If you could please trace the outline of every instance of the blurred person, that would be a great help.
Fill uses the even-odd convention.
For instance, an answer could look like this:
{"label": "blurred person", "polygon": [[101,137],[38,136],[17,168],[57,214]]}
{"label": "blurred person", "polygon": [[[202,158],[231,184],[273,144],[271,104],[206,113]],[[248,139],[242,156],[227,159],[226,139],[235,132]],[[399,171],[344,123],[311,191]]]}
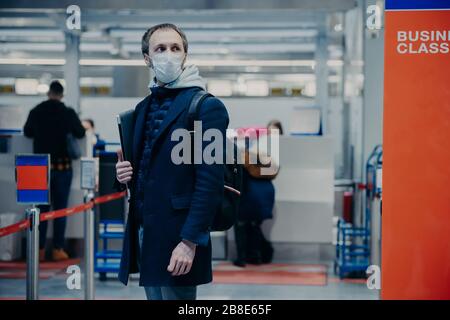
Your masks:
{"label": "blurred person", "polygon": [[96,156],[102,151],[105,151],[106,143],[105,141],[101,139],[99,134],[95,132],[95,124],[93,120],[91,119],[83,119],[82,124],[86,131],[91,133],[93,138],[92,137],[93,151],[93,155]]}
{"label": "blurred person", "polygon": [[[130,205],[125,234],[119,276],[120,281],[126,285],[130,274],[140,272],[139,285],[144,287],[147,298],[153,300],[196,300],[197,285],[212,282],[212,264],[210,231],[215,212],[221,203],[223,195],[224,173],[222,164],[174,164],[171,158],[172,149],[176,143],[171,140],[171,133],[177,129],[188,129],[186,119],[191,95],[199,90],[205,90],[205,84],[195,65],[185,65],[188,49],[187,39],[182,31],[174,24],[159,24],[147,30],[142,39],[142,51],[145,62],[156,73],[149,86],[151,94],[137,105],[134,112],[135,121],[134,132],[133,155],[131,161],[123,161],[122,152],[118,152],[118,162],[116,166],[117,181],[123,184],[128,183],[131,191]],[[214,128],[220,131],[224,139],[229,120],[226,108],[220,100],[214,97],[207,97],[200,106],[197,117],[202,123],[202,132]]]}
{"label": "blurred person", "polygon": [[[271,263],[273,256],[273,248],[270,242],[265,238],[261,229],[261,225],[265,220],[273,218],[273,211],[275,199],[275,190],[272,181],[278,173],[279,168],[274,159],[269,156],[266,143],[258,144],[257,139],[261,139],[264,130],[261,130],[256,139],[252,140],[245,155],[244,165],[243,188],[241,198],[238,220],[234,226],[237,255],[234,265],[241,267],[245,267],[247,263],[259,265],[265,263]],[[272,129],[278,129],[280,136],[283,132],[282,127],[280,122],[276,120],[271,120],[267,126],[267,135],[270,135]],[[270,163],[270,166],[274,168],[273,174],[267,175],[261,174],[261,168],[265,166],[261,163]],[[257,154],[258,164],[252,164],[249,163],[250,153]],[[260,156],[269,157],[269,159],[261,159]]]}
{"label": "blurred person", "polygon": [[[33,153],[50,154],[51,163],[50,178],[50,192],[51,204],[39,206],[41,213],[50,211],[50,207],[54,210],[62,209],[67,207],[73,173],[71,160],[68,154],[67,145],[67,136],[70,134],[77,138],[81,138],[85,136],[85,130],[82,125],[80,120],[74,109],[67,107],[61,100],[63,97],[63,86],[57,81],[53,81],[50,85],[48,93],[48,100],[41,103],[32,109],[29,114],[24,127],[24,135],[33,139]],[[52,259],[56,261],[69,259],[68,255],[64,249],[66,221],[66,217],[61,217],[53,220],[53,242]],[[48,221],[42,221],[39,226],[40,235],[39,244],[39,258],[42,262],[45,258],[45,246]]]}

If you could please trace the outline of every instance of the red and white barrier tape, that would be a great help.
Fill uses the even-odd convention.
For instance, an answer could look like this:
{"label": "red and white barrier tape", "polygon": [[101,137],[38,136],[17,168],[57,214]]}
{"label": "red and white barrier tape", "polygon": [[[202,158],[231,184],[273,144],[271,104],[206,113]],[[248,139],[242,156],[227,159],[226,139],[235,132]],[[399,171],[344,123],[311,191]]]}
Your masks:
{"label": "red and white barrier tape", "polygon": [[[85,211],[92,208],[95,204],[99,204],[107,202],[121,198],[125,196],[126,192],[123,191],[115,193],[102,196],[95,198],[91,202],[78,205],[68,208],[47,212],[40,214],[40,221],[45,221],[55,219],[61,217],[68,216]],[[25,219],[17,223],[1,228],[0,229],[0,237],[6,236],[13,233],[21,231],[29,227],[29,219]]]}
{"label": "red and white barrier tape", "polygon": [[16,232],[21,231],[28,228],[29,226],[29,221],[30,220],[26,219],[19,222],[3,228],[0,228],[0,237],[2,237]]}

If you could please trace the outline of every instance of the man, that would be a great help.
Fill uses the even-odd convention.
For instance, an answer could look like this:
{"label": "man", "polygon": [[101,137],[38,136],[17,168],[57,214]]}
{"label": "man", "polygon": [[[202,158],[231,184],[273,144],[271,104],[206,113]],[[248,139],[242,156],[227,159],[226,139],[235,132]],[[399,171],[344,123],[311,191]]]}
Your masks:
{"label": "man", "polygon": [[[177,142],[171,140],[171,133],[177,129],[188,129],[188,123],[186,119],[190,99],[195,92],[205,88],[204,82],[198,73],[198,68],[193,65],[184,66],[188,50],[188,44],[184,33],[173,24],[161,24],[148,29],[142,39],[142,51],[145,62],[154,71],[155,76],[150,85],[151,94],[135,107],[135,125],[132,160],[124,162],[119,151],[119,160],[116,166],[117,180],[123,184],[128,183],[131,189],[130,206],[125,235],[119,278],[126,285],[130,273],[140,272],[140,286],[144,286],[147,298],[154,300],[183,299],[196,300],[196,285],[212,282],[210,227],[215,213],[222,200],[224,179],[223,165],[215,163],[209,165],[204,163],[192,165],[188,164],[175,165],[171,158],[171,151]],[[204,100],[199,109],[197,120],[202,121],[202,132],[214,127],[225,137],[229,120],[225,106],[216,97],[209,97]]]}
{"label": "man", "polygon": [[[51,162],[51,174],[50,189],[51,205],[54,210],[62,209],[67,207],[72,177],[72,173],[71,160],[68,155],[67,146],[67,135],[70,134],[77,138],[82,138],[85,134],[85,130],[79,118],[73,109],[65,106],[61,100],[63,97],[63,86],[57,81],[53,81],[50,85],[48,93],[48,100],[41,103],[30,111],[28,118],[24,127],[24,133],[26,137],[33,138],[33,152],[36,153],[50,154]],[[53,225],[53,245],[52,258],[56,261],[69,259],[64,249],[66,217],[62,217],[54,220]],[[40,249],[39,256],[41,261],[45,259],[45,247],[47,227],[47,221],[43,221],[39,225],[40,237],[39,243]],[[40,206],[41,212],[47,212],[51,209],[49,205]]]}

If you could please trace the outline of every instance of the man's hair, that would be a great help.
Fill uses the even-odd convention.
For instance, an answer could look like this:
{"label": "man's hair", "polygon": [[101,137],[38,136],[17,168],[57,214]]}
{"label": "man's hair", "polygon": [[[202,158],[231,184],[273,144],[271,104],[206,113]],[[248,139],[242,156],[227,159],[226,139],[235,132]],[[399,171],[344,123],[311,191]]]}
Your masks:
{"label": "man's hair", "polygon": [[51,94],[58,95],[62,95],[64,90],[64,89],[60,82],[58,81],[52,81],[49,88],[49,93]]}
{"label": "man's hair", "polygon": [[177,32],[180,36],[182,38],[183,46],[185,53],[187,53],[188,49],[188,44],[186,36],[182,30],[175,25],[170,23],[163,23],[154,26],[148,29],[144,34],[142,38],[141,47],[142,54],[149,54],[149,40],[152,34],[156,31],[160,29],[171,29]]}

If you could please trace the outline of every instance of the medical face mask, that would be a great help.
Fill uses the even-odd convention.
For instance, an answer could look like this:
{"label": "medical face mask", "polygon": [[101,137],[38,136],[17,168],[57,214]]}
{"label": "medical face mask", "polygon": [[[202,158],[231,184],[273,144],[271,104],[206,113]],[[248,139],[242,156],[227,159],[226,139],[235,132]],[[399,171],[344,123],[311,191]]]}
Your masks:
{"label": "medical face mask", "polygon": [[151,58],[152,62],[152,67],[155,73],[156,79],[165,84],[169,83],[175,80],[179,77],[182,72],[182,63],[184,58],[184,54],[177,54],[165,52],[161,53],[157,53]]}

